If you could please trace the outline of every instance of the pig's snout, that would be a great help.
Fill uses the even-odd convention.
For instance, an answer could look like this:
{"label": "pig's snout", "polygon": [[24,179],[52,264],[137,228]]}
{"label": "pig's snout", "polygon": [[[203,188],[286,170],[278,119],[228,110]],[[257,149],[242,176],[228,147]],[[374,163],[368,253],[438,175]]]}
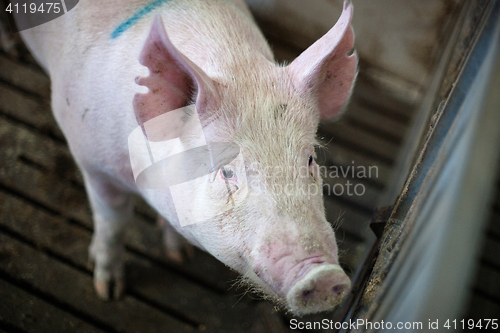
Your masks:
{"label": "pig's snout", "polygon": [[349,291],[351,283],[348,277],[339,265],[333,264],[323,264],[319,265],[315,265],[311,270],[306,273],[304,277],[296,281],[287,294],[287,302],[292,312],[297,315],[302,315],[324,311],[333,309],[337,305],[338,305]]}

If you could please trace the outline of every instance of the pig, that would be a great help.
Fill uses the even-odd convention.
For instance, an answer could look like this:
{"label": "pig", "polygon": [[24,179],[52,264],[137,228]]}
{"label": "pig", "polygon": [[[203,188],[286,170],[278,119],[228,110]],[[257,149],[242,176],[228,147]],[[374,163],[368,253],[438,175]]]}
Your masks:
{"label": "pig", "polygon": [[[94,262],[94,287],[102,299],[119,298],[124,292],[124,233],[132,217],[133,195],[140,195],[157,211],[164,224],[169,257],[179,261],[186,242],[210,253],[226,265],[239,272],[251,288],[296,315],[332,310],[350,291],[350,280],[340,266],[334,231],[325,216],[321,179],[315,159],[316,133],[320,119],[338,117],[350,97],[357,71],[357,54],[353,51],[354,35],[351,27],[352,5],[347,1],[335,26],[288,65],[276,63],[272,52],[243,0],[106,0],[98,2],[82,1],[70,12],[49,22],[22,32],[23,39],[51,78],[53,112],[82,174],[93,214],[94,230],[89,253]],[[173,194],[173,186],[140,186],[132,165],[135,154],[130,149],[130,136],[138,127],[150,145],[163,143],[159,152],[167,157],[203,146],[214,161],[203,176],[193,176],[204,162],[177,164],[173,169],[187,179],[180,192]],[[162,177],[162,167],[148,177],[154,185],[156,177]],[[166,113],[170,118],[151,127],[157,119]],[[227,143],[226,148],[216,151],[214,143]],[[189,216],[202,216],[198,220],[189,222]],[[186,216],[188,223],[182,223],[180,215]],[[203,212],[218,209],[213,215]],[[170,182],[166,177],[156,183]],[[226,154],[227,147],[237,147]]]}

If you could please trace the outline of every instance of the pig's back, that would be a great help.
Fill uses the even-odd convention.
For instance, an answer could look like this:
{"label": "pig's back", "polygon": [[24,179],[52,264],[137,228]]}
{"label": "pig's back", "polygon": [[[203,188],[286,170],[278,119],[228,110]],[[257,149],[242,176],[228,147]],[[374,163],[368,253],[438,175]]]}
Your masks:
{"label": "pig's back", "polygon": [[[71,58],[72,66],[88,62],[88,51],[93,48],[98,50],[102,54],[105,50],[110,53],[123,50],[123,44],[129,59],[136,60],[155,15],[161,14],[168,34],[172,41],[185,55],[202,68],[206,69],[202,59],[212,56],[222,60],[235,56],[233,45],[242,45],[242,54],[237,54],[239,63],[245,56],[245,44],[249,44],[252,48],[271,60],[274,56],[257,27],[253,23],[252,15],[242,0],[103,0],[98,2],[90,1],[81,1],[74,9],[57,19],[37,27],[23,31],[21,34],[37,59],[51,76],[56,74],[58,69],[65,63],[64,59]],[[189,45],[193,40],[198,46]]]}

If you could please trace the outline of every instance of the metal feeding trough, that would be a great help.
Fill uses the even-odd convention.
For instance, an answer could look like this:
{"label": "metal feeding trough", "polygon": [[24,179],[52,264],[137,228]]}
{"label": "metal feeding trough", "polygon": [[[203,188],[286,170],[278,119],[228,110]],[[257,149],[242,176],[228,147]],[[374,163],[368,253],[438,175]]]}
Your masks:
{"label": "metal feeding trough", "polygon": [[[487,325],[494,329],[499,313],[493,318],[476,310],[476,317],[464,312],[471,298],[470,291],[485,235],[483,231],[486,225],[496,179],[500,146],[500,93],[500,1],[485,1],[465,3],[434,75],[433,81],[419,111],[400,159],[399,180],[390,185],[386,203],[394,200],[395,204],[376,213],[371,225],[378,238],[355,278],[357,287],[353,292],[351,301],[346,307],[345,320],[365,322],[364,326],[357,326],[355,331],[390,331],[396,323],[404,323],[404,328],[412,331],[439,329],[469,329]],[[348,328],[342,331],[354,331]],[[379,324],[386,321],[386,326]]]}

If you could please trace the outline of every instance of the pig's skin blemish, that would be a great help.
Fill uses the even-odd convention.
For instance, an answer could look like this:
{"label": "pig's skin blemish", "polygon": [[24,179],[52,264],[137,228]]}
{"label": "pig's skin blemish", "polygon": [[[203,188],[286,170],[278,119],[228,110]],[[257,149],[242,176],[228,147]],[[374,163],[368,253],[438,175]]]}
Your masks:
{"label": "pig's skin blemish", "polygon": [[274,111],[274,119],[282,118],[282,117],[284,113],[287,109],[287,104],[285,103],[281,103],[283,104],[279,104]]}
{"label": "pig's skin blemish", "polygon": [[220,87],[228,88],[228,85],[227,84],[223,84],[219,82],[215,81],[214,82],[215,84]]}
{"label": "pig's skin blemish", "polygon": [[122,35],[123,33],[134,25],[142,18],[151,12],[155,9],[163,4],[167,3],[171,0],[157,0],[148,4],[138,11],[131,17],[127,20],[119,25],[111,34],[111,39],[115,39]]}
{"label": "pig's skin blemish", "polygon": [[68,98],[66,98],[67,107],[68,106],[70,106],[70,103]]}
{"label": "pig's skin blemish", "polygon": [[90,109],[86,108],[83,113],[82,116],[82,121],[83,121],[86,114],[89,110]]}

